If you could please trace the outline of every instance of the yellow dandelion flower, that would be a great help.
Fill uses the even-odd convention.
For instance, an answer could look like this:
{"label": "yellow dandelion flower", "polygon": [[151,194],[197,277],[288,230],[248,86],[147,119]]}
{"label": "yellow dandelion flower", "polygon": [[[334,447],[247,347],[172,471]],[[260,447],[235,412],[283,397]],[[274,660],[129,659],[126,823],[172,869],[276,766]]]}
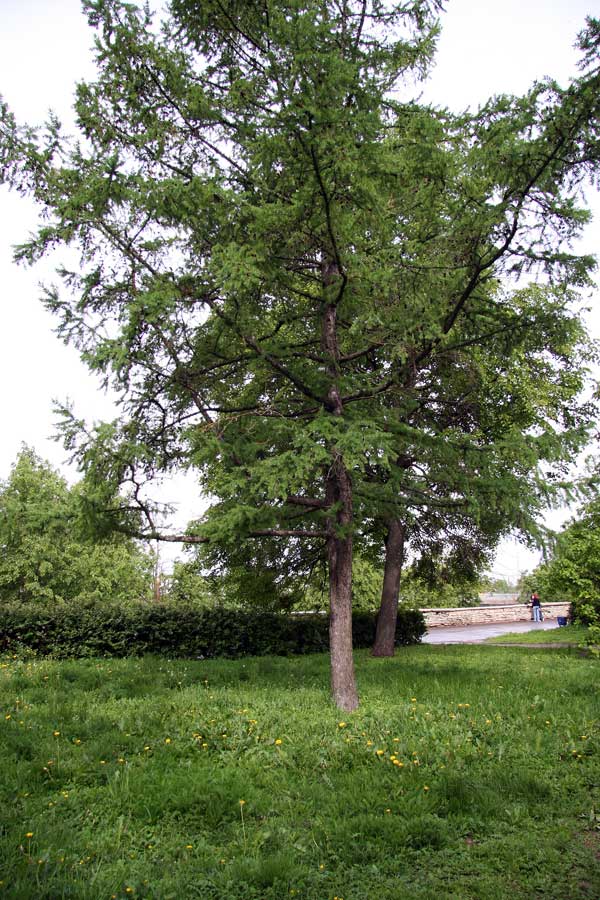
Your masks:
{"label": "yellow dandelion flower", "polygon": [[278,739],[280,738],[276,739],[274,743],[275,743],[276,746],[280,746],[282,743],[282,739]]}
{"label": "yellow dandelion flower", "polygon": [[381,756],[384,754],[384,750],[380,749],[379,748],[376,752],[376,755]]}
{"label": "yellow dandelion flower", "polygon": [[166,737],[168,738],[165,738],[165,744],[170,744],[172,741],[170,737]]}
{"label": "yellow dandelion flower", "polygon": [[424,784],[423,789],[425,792],[429,791],[429,786],[425,785]]}
{"label": "yellow dandelion flower", "polygon": [[60,736],[60,731],[56,730],[54,731],[53,732],[53,736],[57,737]]}
{"label": "yellow dandelion flower", "polygon": [[347,724],[346,722],[342,721],[338,723],[338,727],[341,728],[345,728]]}
{"label": "yellow dandelion flower", "polygon": [[244,799],[240,799],[239,801],[239,805],[242,806],[246,804],[246,801]]}
{"label": "yellow dandelion flower", "polygon": [[26,834],[25,832],[25,837],[29,839],[33,837],[34,833],[32,832],[27,832]]}

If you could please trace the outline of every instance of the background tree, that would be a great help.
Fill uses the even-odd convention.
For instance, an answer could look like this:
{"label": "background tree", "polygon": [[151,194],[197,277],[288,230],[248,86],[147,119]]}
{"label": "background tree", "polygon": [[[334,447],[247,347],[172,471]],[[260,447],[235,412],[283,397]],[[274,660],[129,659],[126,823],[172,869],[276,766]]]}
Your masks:
{"label": "background tree", "polygon": [[372,473],[383,482],[378,489],[384,504],[379,518],[385,528],[386,560],[382,600],[374,651],[376,655],[391,655],[402,563],[412,555],[418,566],[452,556],[462,567],[468,583],[475,584],[499,539],[510,531],[530,542],[543,543],[545,510],[569,493],[569,465],[586,441],[596,405],[582,394],[596,353],[578,316],[568,312],[569,292],[551,287],[532,286],[512,293],[490,291],[483,304],[473,304],[448,345],[440,347],[412,377],[412,405],[407,411],[389,410],[396,427],[413,433],[402,435],[402,455],[390,473],[373,465]]}
{"label": "background tree", "polygon": [[480,590],[493,593],[505,593],[517,595],[519,592],[519,587],[517,583],[504,576],[485,575],[480,581]]}
{"label": "background tree", "polygon": [[[572,602],[574,619],[589,625],[600,626],[600,499],[596,496],[589,500],[577,515],[559,532],[548,558],[521,582],[523,599],[528,599],[533,590],[537,590],[543,602],[568,601]],[[596,639],[600,634],[600,628],[595,633]]]}
{"label": "background tree", "polygon": [[[236,548],[224,548],[218,545],[203,545],[188,549],[188,560],[175,565],[172,590],[181,593],[185,583],[185,592],[190,596],[208,594],[206,600],[212,605],[240,607],[257,607],[274,611],[308,608],[306,597],[315,582],[322,579],[324,567],[323,553],[311,560],[299,542],[291,539],[284,544],[281,540],[265,538],[259,542],[244,543]],[[315,565],[319,569],[320,579],[315,578]]]}
{"label": "background tree", "polygon": [[[316,552],[311,556],[302,541],[265,539],[259,543],[245,544],[236,549],[203,544],[198,547],[188,548],[188,560],[175,564],[171,586],[171,594],[174,598],[195,599],[203,605],[221,605],[227,607],[257,607],[274,611],[326,611],[329,603],[325,553],[322,545],[316,547]],[[352,578],[352,610],[376,612],[379,607],[383,560],[364,558],[355,553],[353,557]]]}
{"label": "background tree", "polygon": [[30,603],[48,603],[98,600],[104,602],[127,603],[149,598],[151,590],[152,559],[125,536],[113,534],[101,541],[86,539],[82,525],[78,487],[69,488],[63,478],[29,448],[23,448],[7,480],[0,483],[0,600],[7,602]]}
{"label": "background tree", "polygon": [[[78,346],[89,365],[122,391],[121,420],[87,435],[77,419],[67,420],[66,435],[85,469],[94,508],[109,511],[114,527],[133,531],[136,509],[146,516],[145,536],[233,547],[246,538],[281,537],[324,543],[329,573],[332,690],[337,705],[352,710],[358,702],[352,663],[351,622],[353,540],[364,531],[363,511],[356,517],[355,487],[367,483],[367,459],[392,472],[397,465],[402,433],[419,452],[428,444],[426,427],[391,428],[382,398],[405,410],[412,404],[411,375],[448,344],[463,321],[486,301],[489,281],[537,266],[557,280],[585,284],[591,261],[571,256],[566,247],[585,221],[576,194],[598,158],[598,25],[592,20],[582,41],[588,67],[566,90],[548,80],[522,98],[499,97],[474,115],[455,117],[398,98],[432,61],[438,2],[391,3],[362,0],[261,3],[172,1],[159,32],[148,11],[114,0],[91,0],[83,5],[97,33],[98,80],[78,87],[76,110],[83,142],[69,144],[53,120],[43,136],[17,126],[6,108],[2,114],[1,164],[4,180],[35,196],[48,215],[37,236],[18,252],[21,259],[34,260],[56,244],[74,244],[82,253],[79,267],[61,272],[72,294],[49,290],[46,303],[58,317],[62,335]],[[199,472],[202,484],[220,500],[189,535],[162,535],[143,483],[182,464]],[[128,486],[129,506],[109,507],[121,485]],[[446,441],[450,465],[461,447]]]}

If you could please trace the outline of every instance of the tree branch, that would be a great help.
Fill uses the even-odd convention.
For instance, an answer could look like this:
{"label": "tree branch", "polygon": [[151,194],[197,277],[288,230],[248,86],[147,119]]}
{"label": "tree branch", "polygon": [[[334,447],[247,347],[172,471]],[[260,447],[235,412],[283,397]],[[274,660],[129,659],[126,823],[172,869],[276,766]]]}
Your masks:
{"label": "tree branch", "polygon": [[[138,539],[172,543],[199,544],[209,543],[212,538],[190,534],[168,535],[156,531],[136,532],[122,529],[128,536]],[[293,529],[260,529],[248,533],[243,537],[248,538],[275,537],[298,537],[326,539],[327,535],[326,530]]]}

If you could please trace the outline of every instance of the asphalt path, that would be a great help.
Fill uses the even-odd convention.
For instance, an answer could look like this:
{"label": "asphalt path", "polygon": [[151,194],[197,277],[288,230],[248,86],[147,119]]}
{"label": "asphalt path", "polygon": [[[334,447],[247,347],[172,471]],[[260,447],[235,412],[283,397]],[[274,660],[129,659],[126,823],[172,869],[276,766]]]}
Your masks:
{"label": "asphalt path", "polygon": [[487,638],[508,633],[517,633],[532,631],[540,631],[557,628],[557,623],[554,618],[540,623],[535,623],[531,621],[507,622],[465,626],[436,626],[431,628],[422,639],[423,643],[437,644],[476,643],[484,642]]}

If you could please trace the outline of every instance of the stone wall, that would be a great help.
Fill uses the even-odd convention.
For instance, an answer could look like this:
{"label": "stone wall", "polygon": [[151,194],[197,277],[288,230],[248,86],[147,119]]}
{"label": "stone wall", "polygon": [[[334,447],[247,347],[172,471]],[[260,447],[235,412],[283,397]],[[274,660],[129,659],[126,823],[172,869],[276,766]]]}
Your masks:
{"label": "stone wall", "polygon": [[[531,617],[531,610],[529,606],[524,604],[510,604],[512,605],[462,608],[430,608],[421,610],[428,628],[438,626],[457,626],[516,621],[529,621]],[[544,619],[549,620],[555,620],[557,616],[568,616],[570,612],[570,603],[563,602],[543,603],[542,608]]]}

